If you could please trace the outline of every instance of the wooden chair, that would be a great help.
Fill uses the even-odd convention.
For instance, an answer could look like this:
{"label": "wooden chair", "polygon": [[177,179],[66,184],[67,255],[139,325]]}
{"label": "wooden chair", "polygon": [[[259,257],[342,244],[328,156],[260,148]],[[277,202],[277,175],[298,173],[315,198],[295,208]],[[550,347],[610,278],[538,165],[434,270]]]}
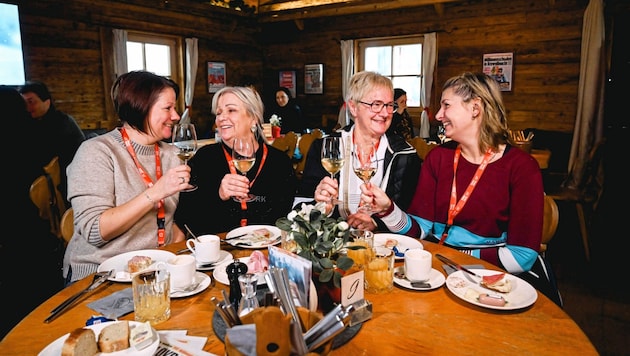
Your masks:
{"label": "wooden chair", "polygon": [[60,168],[57,155],[45,166],[43,167],[45,174],[35,179],[30,188],[29,193],[30,197],[33,202],[39,209],[39,217],[50,222],[51,233],[62,239],[60,224],[61,216],[65,213],[66,209],[63,196],[57,187],[60,182]]}
{"label": "wooden chair", "polygon": [[286,153],[289,158],[293,158],[293,155],[297,144],[298,138],[295,132],[290,131],[283,135],[274,139],[272,146]]}
{"label": "wooden chair", "polygon": [[74,229],[74,222],[73,209],[69,207],[64,213],[61,218],[60,223],[60,231],[63,238],[66,244],[69,242],[73,235]]}
{"label": "wooden chair", "polygon": [[423,161],[430,150],[437,146],[436,144],[429,144],[422,138],[418,137],[414,137],[408,141],[416,150],[419,157],[420,157]]}
{"label": "wooden chair", "polygon": [[302,134],[298,143],[298,147],[302,155],[300,162],[299,160],[295,166],[296,177],[301,180],[305,166],[306,161],[306,157],[309,151],[311,145],[313,141],[324,136],[323,131],[319,129],[315,129],[308,133]]}
{"label": "wooden chair", "polygon": [[[563,186],[555,191],[546,192],[553,200],[565,202],[574,205],[577,214],[586,260],[590,262],[589,235],[590,221],[593,214],[596,212],[599,201],[603,192],[603,151],[605,144],[605,138],[595,144],[589,153],[588,160],[583,174],[583,178],[578,187],[567,187]],[[589,214],[588,218],[586,215],[587,211]]]}
{"label": "wooden chair", "polygon": [[545,195],[544,200],[544,206],[543,227],[541,244],[539,252],[544,256],[547,249],[547,246],[555,234],[559,223],[559,210],[556,202],[551,196]]}

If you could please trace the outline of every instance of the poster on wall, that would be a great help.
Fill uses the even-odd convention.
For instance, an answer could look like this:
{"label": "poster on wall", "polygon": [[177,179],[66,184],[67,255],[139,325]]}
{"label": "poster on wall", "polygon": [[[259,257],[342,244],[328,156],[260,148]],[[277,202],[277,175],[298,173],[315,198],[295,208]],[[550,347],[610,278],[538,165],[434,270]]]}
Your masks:
{"label": "poster on wall", "polygon": [[282,87],[286,87],[291,93],[293,98],[297,97],[296,96],[296,72],[294,71],[280,71],[279,74],[279,86]]}
{"label": "poster on wall", "polygon": [[498,82],[502,91],[512,91],[512,80],[513,58],[513,53],[492,53],[492,54],[483,54],[483,72],[492,77]]}
{"label": "poster on wall", "polygon": [[323,94],[323,64],[306,64],[305,67],[305,94]]}
{"label": "poster on wall", "polygon": [[208,93],[216,93],[220,89],[226,86],[226,64],[223,62],[207,62],[207,73]]}

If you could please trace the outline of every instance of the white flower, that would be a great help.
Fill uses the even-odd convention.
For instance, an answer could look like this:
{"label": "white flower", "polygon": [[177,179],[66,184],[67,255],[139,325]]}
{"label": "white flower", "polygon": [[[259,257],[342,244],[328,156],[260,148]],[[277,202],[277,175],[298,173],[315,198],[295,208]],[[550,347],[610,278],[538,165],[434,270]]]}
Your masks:
{"label": "white flower", "polygon": [[270,119],[270,124],[273,126],[281,126],[281,117],[280,117],[275,114],[273,114]]}

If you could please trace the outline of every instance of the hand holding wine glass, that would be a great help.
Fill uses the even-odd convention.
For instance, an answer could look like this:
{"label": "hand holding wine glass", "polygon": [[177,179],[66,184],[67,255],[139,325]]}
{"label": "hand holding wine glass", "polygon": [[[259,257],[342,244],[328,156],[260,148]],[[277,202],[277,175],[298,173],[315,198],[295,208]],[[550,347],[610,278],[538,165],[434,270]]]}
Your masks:
{"label": "hand holding wine glass", "polygon": [[437,134],[438,137],[440,141],[440,144],[443,144],[446,140],[445,128],[444,127],[442,123],[440,123],[438,127]]}
{"label": "hand holding wine glass", "polygon": [[[378,161],[377,163],[375,148],[373,143],[367,144],[361,144],[357,143],[354,147],[353,154],[353,170],[358,177],[365,183],[368,188],[370,187],[370,180],[375,175],[378,168]],[[371,204],[364,204],[359,206],[359,211],[370,214],[373,210]]]}
{"label": "hand holding wine glass", "polygon": [[[256,159],[256,153],[254,139],[251,137],[234,137],[232,144],[232,162],[235,168],[244,176],[246,176],[249,170],[254,166]],[[251,201],[255,198],[253,194],[248,194],[246,198],[237,197],[233,197],[233,200],[240,202],[245,201]]]}
{"label": "hand holding wine glass", "polygon": [[[177,149],[177,154],[180,159],[186,165],[188,165],[188,161],[195,155],[198,147],[196,131],[194,124],[189,123],[187,124],[177,124],[173,126],[172,143]],[[197,188],[193,181],[192,175],[189,183],[192,187],[181,191],[188,192],[196,190]]]}
{"label": "hand holding wine glass", "polygon": [[[339,172],[345,163],[344,152],[344,145],[343,138],[338,136],[328,136],[323,138],[323,142],[321,154],[321,163],[324,168],[330,175],[331,179],[334,179],[335,174]],[[334,197],[331,197],[331,204],[338,204],[341,202]]]}

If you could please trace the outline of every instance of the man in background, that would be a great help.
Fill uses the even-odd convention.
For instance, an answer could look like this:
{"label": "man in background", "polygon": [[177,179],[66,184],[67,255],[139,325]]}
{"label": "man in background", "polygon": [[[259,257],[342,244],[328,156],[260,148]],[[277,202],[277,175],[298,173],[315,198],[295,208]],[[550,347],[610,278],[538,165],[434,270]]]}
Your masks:
{"label": "man in background", "polygon": [[45,148],[36,153],[37,161],[43,168],[54,156],[59,156],[61,179],[60,185],[58,188],[63,195],[67,207],[71,206],[67,200],[67,185],[66,168],[72,160],[79,146],[85,139],[85,135],[73,117],[56,109],[51,95],[45,83],[34,81],[29,81],[18,90],[26,102],[29,114],[35,121],[33,125],[34,129],[32,137],[40,142],[41,147]]}

